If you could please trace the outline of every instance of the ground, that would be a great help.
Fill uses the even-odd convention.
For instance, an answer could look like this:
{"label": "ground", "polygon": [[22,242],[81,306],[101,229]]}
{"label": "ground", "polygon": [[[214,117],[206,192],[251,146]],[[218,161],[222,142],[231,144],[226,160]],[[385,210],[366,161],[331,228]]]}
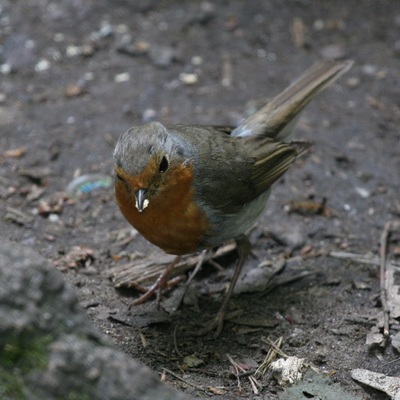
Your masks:
{"label": "ground", "polygon": [[[378,265],[350,261],[349,252],[369,257],[379,256],[379,241],[384,224],[400,216],[399,184],[400,118],[399,72],[400,64],[400,7],[398,1],[352,0],[346,2],[298,0],[245,1],[97,1],[0,0],[0,211],[2,220],[0,237],[34,248],[64,272],[94,324],[109,336],[116,346],[164,376],[171,385],[188,393],[219,398],[255,397],[247,377],[236,379],[227,355],[250,370],[261,364],[269,347],[263,338],[283,338],[282,349],[287,355],[301,357],[360,398],[387,398],[381,393],[358,385],[351,379],[350,371],[358,367],[394,376],[399,369],[398,354],[390,347],[377,351],[366,344],[366,338],[380,309]],[[234,252],[220,259],[223,269],[206,266],[196,279],[191,292],[196,299],[170,315],[157,309],[154,301],[127,314],[127,307],[138,293],[133,290],[117,290],[110,276],[120,265],[164,257],[162,252],[131,231],[117,208],[107,177],[112,177],[112,153],[118,136],[131,125],[155,119],[165,123],[237,124],[261,99],[271,97],[318,59],[325,57],[354,59],[355,64],[349,72],[308,107],[298,125],[294,139],[310,140],[315,144],[307,157],[300,160],[274,187],[267,212],[250,234],[255,256],[247,262],[245,274],[274,266],[285,256],[287,266],[276,276],[271,290],[238,294],[232,299],[230,310],[238,313],[217,338],[195,335],[198,325],[208,321],[217,310],[236,261]],[[89,178],[105,186],[82,195],[65,191],[76,176],[90,174],[103,174]],[[282,390],[269,373],[261,377],[260,397],[272,398]],[[326,206],[320,213],[305,209],[288,211],[291,205],[304,201],[320,202],[325,198]],[[345,258],[332,257],[331,252],[345,252]],[[194,385],[182,383],[165,368]],[[76,246],[82,246],[79,254],[70,252]],[[393,254],[400,253],[395,242]]]}

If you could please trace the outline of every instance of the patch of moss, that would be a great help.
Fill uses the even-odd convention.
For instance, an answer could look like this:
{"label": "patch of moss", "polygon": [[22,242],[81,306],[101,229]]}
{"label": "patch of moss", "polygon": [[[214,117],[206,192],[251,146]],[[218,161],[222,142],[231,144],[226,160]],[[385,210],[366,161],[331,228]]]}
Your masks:
{"label": "patch of moss", "polygon": [[14,371],[8,371],[1,367],[0,372],[0,399],[19,400],[25,400],[24,391],[24,385],[23,380],[20,376],[16,375]]}
{"label": "patch of moss", "polygon": [[9,335],[3,348],[0,349],[0,366],[9,369],[18,368],[23,373],[27,372],[33,368],[36,369],[43,369],[48,365],[47,350],[47,346],[52,342],[53,338],[51,335],[47,335],[41,336],[35,335],[28,331],[25,331],[18,335]]}
{"label": "patch of moss", "polygon": [[17,335],[8,335],[4,346],[0,350],[0,398],[5,398],[15,400],[25,399],[24,392],[24,375],[32,370],[43,370],[48,365],[47,346],[53,339],[50,335],[38,336],[29,331],[25,331]]}
{"label": "patch of moss", "polygon": [[67,397],[65,397],[65,400],[90,400],[92,397],[90,395],[82,393],[82,392],[72,392],[68,393]]}

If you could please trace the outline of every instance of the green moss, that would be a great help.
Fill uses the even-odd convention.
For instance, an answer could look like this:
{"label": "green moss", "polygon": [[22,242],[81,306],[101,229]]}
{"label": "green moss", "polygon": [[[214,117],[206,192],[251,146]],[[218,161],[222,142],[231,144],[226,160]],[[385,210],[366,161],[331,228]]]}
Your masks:
{"label": "green moss", "polygon": [[18,335],[8,337],[4,346],[0,351],[0,366],[9,369],[18,368],[22,373],[27,372],[33,368],[36,369],[44,369],[47,365],[48,361],[47,356],[47,346],[53,339],[51,335],[39,336],[34,336],[30,331],[26,331]]}
{"label": "green moss", "polygon": [[36,336],[31,332],[25,331],[18,335],[9,335],[6,339],[6,343],[0,350],[0,398],[5,398],[15,400],[25,399],[24,392],[24,375],[32,370],[42,370],[48,365],[47,350],[47,346],[53,339],[50,335],[40,336]]}
{"label": "green moss", "polygon": [[90,395],[79,392],[80,393],[73,391],[75,392],[70,392],[65,398],[65,400],[89,400],[94,397],[91,397]]}
{"label": "green moss", "polygon": [[23,379],[17,374],[13,371],[8,371],[2,368],[0,370],[0,399],[21,400],[25,400],[24,391],[24,386]]}
{"label": "green moss", "polygon": [[19,400],[25,400],[24,389],[24,383],[22,377],[18,376],[13,372],[9,371],[5,371],[4,369],[0,369],[0,399]]}

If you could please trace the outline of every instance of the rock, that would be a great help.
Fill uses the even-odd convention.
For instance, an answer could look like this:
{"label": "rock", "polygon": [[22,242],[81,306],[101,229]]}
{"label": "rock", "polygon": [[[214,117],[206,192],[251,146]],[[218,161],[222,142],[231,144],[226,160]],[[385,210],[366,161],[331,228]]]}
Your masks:
{"label": "rock", "polygon": [[188,399],[186,395],[180,394],[165,385],[148,369],[112,347],[105,336],[93,327],[79,305],[73,289],[63,281],[62,275],[43,258],[33,251],[11,242],[2,242],[0,246],[0,388],[1,398],[8,399],[97,399],[112,400]]}
{"label": "rock", "polygon": [[337,44],[333,44],[325,46],[321,49],[321,56],[325,58],[338,59],[342,59],[346,57],[347,56],[347,52],[343,45]]}

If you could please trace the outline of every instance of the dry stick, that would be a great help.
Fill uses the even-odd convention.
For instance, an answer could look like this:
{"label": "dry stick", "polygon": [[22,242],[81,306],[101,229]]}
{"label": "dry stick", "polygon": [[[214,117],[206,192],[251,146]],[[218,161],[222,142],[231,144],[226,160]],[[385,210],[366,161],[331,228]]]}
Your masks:
{"label": "dry stick", "polygon": [[386,366],[397,362],[400,361],[400,357],[398,358],[397,358],[386,363],[381,365],[381,367],[386,367]]}
{"label": "dry stick", "polygon": [[235,371],[236,379],[237,377],[237,383],[240,390],[241,388],[240,380],[239,375],[239,366],[232,358],[229,354],[226,354],[226,356],[228,360],[231,364],[233,367]]}
{"label": "dry stick", "polygon": [[387,338],[389,335],[389,318],[390,312],[388,304],[387,293],[387,261],[388,241],[390,233],[392,226],[392,222],[390,221],[385,224],[385,225],[381,235],[380,244],[380,297],[382,305],[384,318],[383,335]]}
{"label": "dry stick", "polygon": [[166,368],[163,368],[164,372],[166,372],[168,373],[177,379],[185,383],[190,386],[194,387],[195,389],[200,390],[206,393],[207,393],[207,390],[201,386],[195,384],[188,381],[179,375]]}
{"label": "dry stick", "polygon": [[260,366],[257,369],[254,374],[257,377],[264,375],[267,370],[272,362],[276,357],[277,353],[278,354],[284,357],[288,356],[280,350],[280,348],[283,342],[283,337],[279,337],[275,342],[273,342],[268,338],[263,338],[262,340],[267,343],[271,346],[264,360]]}
{"label": "dry stick", "polygon": [[142,345],[144,349],[147,348],[148,344],[147,345],[147,341],[143,333],[141,332],[139,332],[139,336],[142,343]]}
{"label": "dry stick", "polygon": [[176,336],[177,330],[177,326],[176,324],[173,333],[173,341],[175,353],[180,357],[183,358],[183,356],[178,347],[177,340],[177,334]]}
{"label": "dry stick", "polygon": [[[328,256],[341,259],[348,259],[352,261],[367,264],[379,266],[380,264],[380,259],[377,257],[370,257],[360,254],[346,252],[338,251],[329,251]],[[393,266],[398,267],[400,266],[400,264],[398,263],[392,263]]]}
{"label": "dry stick", "polygon": [[[243,373],[246,373],[247,371],[237,363],[234,361],[232,357],[228,354],[226,354],[227,357],[229,361],[232,365],[234,367],[236,376],[238,383],[238,387],[241,388],[240,382],[240,378]],[[252,376],[247,376],[249,380],[252,387],[253,393],[257,395],[259,392],[257,386],[261,387],[260,383]],[[241,371],[242,374],[240,374]]]}

